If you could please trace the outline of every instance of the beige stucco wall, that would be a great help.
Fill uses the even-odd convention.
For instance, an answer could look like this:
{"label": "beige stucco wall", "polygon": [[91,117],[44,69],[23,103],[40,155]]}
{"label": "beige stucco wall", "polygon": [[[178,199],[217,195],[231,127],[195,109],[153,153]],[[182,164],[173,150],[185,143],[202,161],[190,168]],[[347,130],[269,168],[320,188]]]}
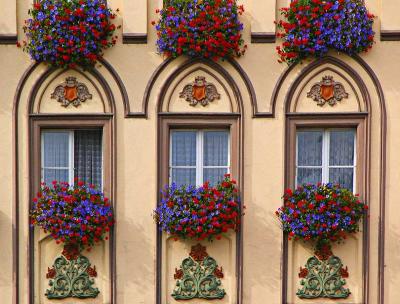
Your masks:
{"label": "beige stucco wall", "polygon": [[391,31],[399,31],[400,29],[400,21],[398,17],[397,11],[399,7],[399,5],[398,1],[394,0],[385,0],[387,1],[382,1],[382,11],[381,15],[382,17],[381,28],[382,30]]}
{"label": "beige stucco wall", "polygon": [[[152,304],[156,302],[156,228],[151,215],[157,201],[157,101],[161,88],[173,71],[186,60],[180,57],[165,68],[156,81],[149,95],[148,118],[125,118],[122,96],[115,80],[104,66],[97,68],[106,80],[114,95],[116,107],[116,198],[116,303],[123,304],[139,303]],[[289,88],[308,62],[294,68],[283,83],[277,97],[275,118],[253,118],[250,97],[244,82],[236,70],[227,62],[219,62],[233,78],[243,96],[244,159],[243,196],[247,208],[243,226],[243,304],[281,303],[282,271],[282,233],[273,212],[280,206],[284,183],[285,128],[284,99]],[[1,68],[0,73],[0,134],[2,141],[0,149],[0,303],[13,303],[13,253],[12,249],[13,231],[13,203],[17,193],[13,191],[14,175],[18,175],[19,213],[19,251],[14,253],[19,256],[19,303],[28,303],[28,180],[28,126],[27,107],[30,90],[46,68],[42,64],[30,76],[22,90],[18,112],[18,130],[13,130],[13,102],[18,83],[31,63],[28,56],[14,46],[0,45]],[[385,95],[387,119],[386,217],[380,220],[385,221],[386,234],[385,245],[385,304],[396,304],[400,296],[400,253],[400,232],[398,194],[400,158],[400,137],[400,88],[398,72],[400,68],[400,42],[379,42],[381,24],[389,29],[396,28],[393,6],[397,5],[396,0],[368,0],[367,5],[376,16],[375,28],[377,41],[371,52],[361,56],[376,74]],[[127,90],[131,112],[141,112],[145,89],[153,72],[163,62],[163,58],[156,54],[155,43],[156,33],[149,23],[157,18],[155,11],[162,1],[141,1],[140,6],[127,0],[111,0],[110,5],[121,10],[117,22],[125,27],[119,31],[119,44],[106,52],[105,58],[118,73]],[[247,53],[237,61],[248,76],[255,90],[259,112],[272,112],[270,101],[273,91],[286,66],[278,63],[274,44],[250,44],[250,32],[268,32],[274,29],[272,22],[276,12],[262,0],[242,1],[248,9],[241,19],[245,24],[244,37],[249,47]],[[333,53],[331,55],[344,61],[358,73],[368,89],[371,99],[371,157],[370,218],[369,303],[378,304],[378,249],[380,180],[381,122],[382,115],[375,85],[365,70],[354,59]],[[355,294],[347,302],[361,304],[362,270],[360,264],[360,236],[334,251],[342,257],[350,272],[349,285]],[[219,101],[206,108],[192,107],[176,96],[181,87],[192,81],[196,73],[182,78],[175,91],[171,88],[168,94],[173,102],[165,111],[178,112],[237,112],[237,104],[228,104],[231,91],[225,91]],[[44,90],[42,113],[102,112],[104,108],[101,102],[102,90],[94,92],[94,86],[90,88],[94,98],[77,109],[64,109],[47,96],[54,85],[65,79],[61,76]],[[355,111],[359,107],[353,96],[360,90],[355,85],[350,98],[336,107],[319,107],[305,97],[310,84],[321,79],[317,74],[300,93],[297,112],[314,112]],[[226,303],[233,303],[235,284],[235,250],[217,250],[217,245],[209,250],[228,273],[228,279],[222,281],[230,295]],[[36,262],[37,280],[42,280],[36,290],[35,303],[47,303],[43,298],[43,284],[48,284],[43,275],[47,265],[59,251],[54,245],[46,244],[49,253]],[[289,291],[298,289],[297,269],[305,263],[308,253],[307,248],[292,243],[295,249],[289,274]],[[187,256],[187,246],[173,242],[165,250],[177,250],[163,255],[171,269],[177,267],[180,259]],[[148,44],[122,45],[121,38],[123,32],[148,33]],[[22,26],[30,4],[29,0],[11,1],[17,4],[18,38],[23,39]],[[100,267],[99,273],[107,273],[109,254],[106,250],[98,250],[98,256],[93,258]],[[104,292],[104,303],[110,303],[111,294],[99,278],[96,283]],[[13,13],[6,14],[7,28],[12,32]],[[13,151],[14,131],[18,131],[18,151]],[[288,297],[289,303],[313,303],[309,301],[298,301],[291,293]],[[173,281],[169,273],[164,284],[170,287]],[[19,171],[12,168],[17,152]],[[162,295],[162,304],[173,303],[167,301],[168,293]],[[1,6],[13,10],[5,0],[1,0]],[[288,1],[277,1],[277,8]],[[350,87],[340,76],[336,74],[342,83]],[[34,246],[40,248],[37,237]],[[217,79],[207,75],[217,84]],[[214,71],[215,78],[220,76]]]}
{"label": "beige stucco wall", "polygon": [[6,35],[15,36],[17,32],[17,8],[16,1],[4,1],[0,2],[0,10],[2,13],[3,17],[1,18],[0,25],[0,34],[2,35]]}

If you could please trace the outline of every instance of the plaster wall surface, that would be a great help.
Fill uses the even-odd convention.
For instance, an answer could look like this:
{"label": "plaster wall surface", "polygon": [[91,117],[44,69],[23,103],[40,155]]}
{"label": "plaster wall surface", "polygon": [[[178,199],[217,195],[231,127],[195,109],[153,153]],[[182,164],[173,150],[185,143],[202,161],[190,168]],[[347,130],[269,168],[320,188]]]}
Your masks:
{"label": "plaster wall surface", "polygon": [[[269,7],[264,0],[247,0],[242,3],[250,8],[241,18],[245,26],[243,34],[249,50],[237,62],[247,75],[254,89],[258,112],[274,112],[274,117],[253,118],[254,107],[244,81],[229,61],[217,63],[233,78],[243,98],[242,121],[243,134],[242,193],[246,209],[243,223],[242,304],[282,303],[282,281],[283,237],[274,212],[281,204],[281,197],[285,187],[285,155],[288,151],[285,139],[286,118],[285,113],[285,96],[297,78],[312,61],[307,61],[293,68],[282,82],[279,78],[287,71],[287,66],[278,63],[275,48],[280,42],[256,44],[250,42],[251,32],[273,32],[273,20],[279,13],[265,10],[275,9],[275,0]],[[376,76],[383,90],[387,117],[386,129],[382,124],[385,114],[379,100],[379,92],[368,71],[355,59],[333,52],[329,55],[346,63],[360,76],[370,96],[372,106],[368,110],[362,102],[359,106],[354,96],[356,92],[362,100],[360,89],[351,78],[348,83],[338,74],[333,73],[345,86],[351,96],[336,107],[319,107],[304,95],[311,84],[320,80],[322,73],[312,77],[303,90],[298,89],[299,102],[295,111],[305,113],[324,113],[369,111],[371,132],[369,145],[371,161],[369,190],[369,253],[367,294],[363,296],[362,233],[335,249],[349,267],[349,286],[355,292],[346,303],[397,304],[400,297],[400,234],[398,194],[400,158],[400,102],[399,72],[400,68],[400,41],[379,41],[380,29],[398,29],[395,14],[396,0],[367,0],[365,5],[377,16],[375,20],[376,43],[370,52],[359,56]],[[95,68],[104,78],[113,94],[115,106],[114,116],[115,198],[117,224],[115,230],[115,272],[116,294],[111,295],[108,274],[103,284],[104,303],[135,304],[156,304],[157,231],[151,215],[158,198],[158,97],[167,79],[188,58],[178,58],[166,66],[148,93],[147,118],[125,118],[126,106],[119,85],[104,64]],[[28,107],[31,89],[47,68],[44,64],[37,66],[21,88],[19,82],[32,63],[27,55],[13,45],[0,45],[1,66],[0,73],[0,178],[0,303],[14,303],[18,294],[19,303],[29,303],[29,275],[32,270],[38,274],[36,280],[47,282],[43,276],[47,266],[59,250],[49,244],[48,256],[35,260],[33,270],[29,265],[29,232],[28,211],[30,198],[29,187],[29,116]],[[125,86],[131,113],[144,111],[143,97],[152,75],[165,59],[156,53],[156,33],[149,21],[158,19],[155,10],[161,6],[160,1],[142,1],[140,6],[120,0],[109,0],[109,6],[120,11],[116,23],[122,25],[117,45],[105,53],[105,59],[114,69]],[[227,89],[222,99],[204,109],[200,105],[191,108],[187,102],[178,97],[179,88],[192,80],[197,72],[183,78],[176,90],[170,89],[171,102],[169,110],[162,108],[165,112],[239,112],[238,104],[230,105],[228,95],[234,100],[233,90]],[[108,103],[104,106],[100,101],[106,97],[102,89],[93,93],[94,98],[78,110],[61,108],[56,101],[48,98],[50,88],[43,93],[43,113],[56,113],[60,114],[113,112]],[[300,244],[291,244],[288,285],[288,303],[316,303],[311,301],[299,301],[293,294],[298,288],[297,269],[303,265],[309,255],[309,250]],[[228,279],[223,281],[230,293],[228,303],[234,303],[237,271],[235,267],[236,250],[215,252],[220,265],[227,269]],[[18,38],[23,39],[22,25],[32,1],[17,0],[16,7]],[[147,33],[147,44],[122,44],[122,32]],[[182,257],[187,256],[187,247],[172,242],[168,248],[177,248],[176,255],[163,256],[170,260],[172,272]],[[93,258],[105,274],[109,272],[109,253],[100,249],[98,256]],[[379,298],[379,256],[384,253],[384,298]],[[13,31],[14,15],[6,14],[0,26],[0,33]],[[50,303],[43,298],[43,285],[35,285],[33,303]],[[384,248],[379,248],[380,220],[385,228]],[[271,99],[277,84],[281,82],[273,110]],[[386,212],[384,217],[380,218],[383,193]],[[383,152],[386,157],[386,170],[381,174]],[[175,284],[169,271],[166,285]],[[37,236],[32,248],[37,251],[40,246]],[[18,236],[18,251],[13,250],[13,242]],[[383,176],[386,180],[385,189],[379,189]],[[276,1],[276,8],[286,5],[285,1]],[[222,91],[225,84],[223,79],[216,88]],[[161,304],[174,303],[163,300],[168,298],[164,292]],[[18,109],[14,103],[15,96],[19,96]],[[15,292],[16,274],[18,270],[18,288]],[[382,134],[386,134],[386,144],[382,145]],[[10,7],[0,0],[0,7]],[[95,91],[94,85],[90,83],[90,90]],[[216,73],[211,67],[203,67]]]}

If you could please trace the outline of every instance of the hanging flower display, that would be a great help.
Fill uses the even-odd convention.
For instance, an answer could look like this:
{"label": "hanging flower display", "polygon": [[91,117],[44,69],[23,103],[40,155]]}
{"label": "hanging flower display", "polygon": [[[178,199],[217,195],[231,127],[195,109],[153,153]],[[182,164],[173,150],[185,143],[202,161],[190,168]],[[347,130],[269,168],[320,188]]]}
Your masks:
{"label": "hanging flower display", "polygon": [[347,235],[359,231],[359,222],[363,217],[368,206],[359,200],[358,195],[354,195],[351,191],[329,183],[328,184],[308,185],[300,186],[294,191],[287,189],[283,197],[284,205],[277,210],[276,214],[281,221],[283,230],[288,233],[290,239],[300,239],[306,241],[312,241],[316,242],[316,250],[321,249],[324,245],[328,245],[332,242],[339,242],[346,238]]}
{"label": "hanging flower display", "polygon": [[92,186],[88,187],[83,182],[79,181],[71,188],[68,183],[54,181],[51,187],[43,184],[40,191],[34,199],[30,214],[31,220],[31,225],[38,226],[51,235],[55,239],[58,244],[63,243],[67,245],[77,245],[80,251],[85,248],[89,248],[100,241],[109,239],[106,235],[109,231],[113,224],[113,213],[112,208],[108,199],[104,197],[103,193]]}
{"label": "hanging flower display", "polygon": [[289,7],[280,9],[284,19],[276,23],[279,31],[277,35],[283,38],[282,46],[277,46],[277,51],[280,57],[279,62],[285,62],[291,64],[301,61],[309,56],[320,57],[326,54],[330,48],[351,55],[362,52],[368,51],[372,46],[374,42],[374,31],[372,30],[374,15],[370,14],[361,0],[293,0]]}
{"label": "hanging flower display", "polygon": [[33,8],[29,10],[30,19],[25,21],[24,31],[26,35],[27,40],[22,43],[25,51],[30,54],[31,58],[38,62],[45,62],[52,66],[62,68],[79,66],[93,66],[103,55],[103,50],[112,47],[116,42],[116,37],[114,33],[116,26],[110,22],[115,18],[115,14],[107,6],[105,0],[43,0],[34,4]]}
{"label": "hanging flower display", "polygon": [[222,233],[226,233],[231,229],[236,231],[239,228],[241,215],[238,191],[235,185],[236,181],[227,174],[222,181],[218,183],[215,187],[210,187],[207,181],[202,187],[186,186],[178,187],[174,184],[166,187],[162,194],[161,202],[155,212],[155,219],[160,225],[160,229],[177,238],[202,240],[207,239],[211,241],[213,238],[220,239]]}
{"label": "hanging flower display", "polygon": [[183,54],[192,57],[200,57],[213,59],[238,57],[244,54],[245,48],[241,33],[243,26],[238,17],[245,11],[242,5],[237,5],[236,0],[170,0],[165,2],[164,8],[155,12],[160,13],[160,18],[158,22],[152,22],[155,26],[158,32],[158,36],[157,45],[159,53],[163,54],[167,57],[176,57]]}

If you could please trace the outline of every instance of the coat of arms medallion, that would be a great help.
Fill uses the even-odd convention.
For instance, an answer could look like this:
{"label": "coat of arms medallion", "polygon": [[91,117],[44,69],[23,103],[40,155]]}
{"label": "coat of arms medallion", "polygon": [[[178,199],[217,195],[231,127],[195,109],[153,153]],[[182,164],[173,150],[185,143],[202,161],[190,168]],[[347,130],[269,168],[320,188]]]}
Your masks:
{"label": "coat of arms medallion", "polygon": [[191,106],[196,106],[199,102],[203,106],[205,106],[212,102],[216,99],[220,99],[220,94],[219,94],[215,85],[207,82],[204,76],[197,76],[194,82],[185,86],[182,91],[179,95],[179,97],[184,98],[188,101]]}
{"label": "coat of arms medallion", "polygon": [[334,81],[333,76],[324,76],[321,81],[317,83],[312,86],[310,91],[307,93],[307,97],[311,98],[316,101],[318,106],[324,106],[327,102],[330,106],[334,106],[338,102],[342,101],[343,98],[348,98],[349,94],[345,90],[344,86],[339,82]]}
{"label": "coat of arms medallion", "polygon": [[87,100],[92,98],[92,94],[90,94],[88,89],[86,85],[82,83],[77,81],[76,77],[67,77],[65,82],[57,86],[51,96],[52,99],[57,99],[58,103],[59,101],[63,107],[67,107],[71,104],[76,107],[77,107]]}

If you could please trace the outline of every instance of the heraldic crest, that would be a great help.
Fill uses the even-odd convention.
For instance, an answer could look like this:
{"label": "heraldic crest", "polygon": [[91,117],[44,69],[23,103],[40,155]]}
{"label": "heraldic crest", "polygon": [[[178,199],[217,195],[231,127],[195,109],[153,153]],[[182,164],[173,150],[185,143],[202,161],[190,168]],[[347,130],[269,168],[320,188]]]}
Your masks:
{"label": "heraldic crest", "polygon": [[86,85],[77,81],[75,77],[67,77],[65,82],[57,86],[51,96],[52,99],[57,99],[58,103],[59,101],[63,107],[67,107],[71,104],[76,107],[77,107],[87,100],[92,98],[92,94],[90,94],[88,89]]}
{"label": "heraldic crest", "polygon": [[333,80],[333,76],[324,76],[321,81],[313,85],[309,93],[307,93],[307,97],[311,98],[318,103],[316,105],[323,106],[326,102],[331,106],[333,106],[344,98],[348,98],[349,94],[345,90],[344,86],[340,83]]}
{"label": "heraldic crest", "polygon": [[216,85],[207,82],[204,76],[197,76],[192,84],[189,84],[184,87],[182,92],[179,95],[180,98],[185,98],[185,100],[189,102],[191,106],[196,106],[199,102],[203,106],[205,106],[216,99],[220,99],[220,95],[217,91]]}

